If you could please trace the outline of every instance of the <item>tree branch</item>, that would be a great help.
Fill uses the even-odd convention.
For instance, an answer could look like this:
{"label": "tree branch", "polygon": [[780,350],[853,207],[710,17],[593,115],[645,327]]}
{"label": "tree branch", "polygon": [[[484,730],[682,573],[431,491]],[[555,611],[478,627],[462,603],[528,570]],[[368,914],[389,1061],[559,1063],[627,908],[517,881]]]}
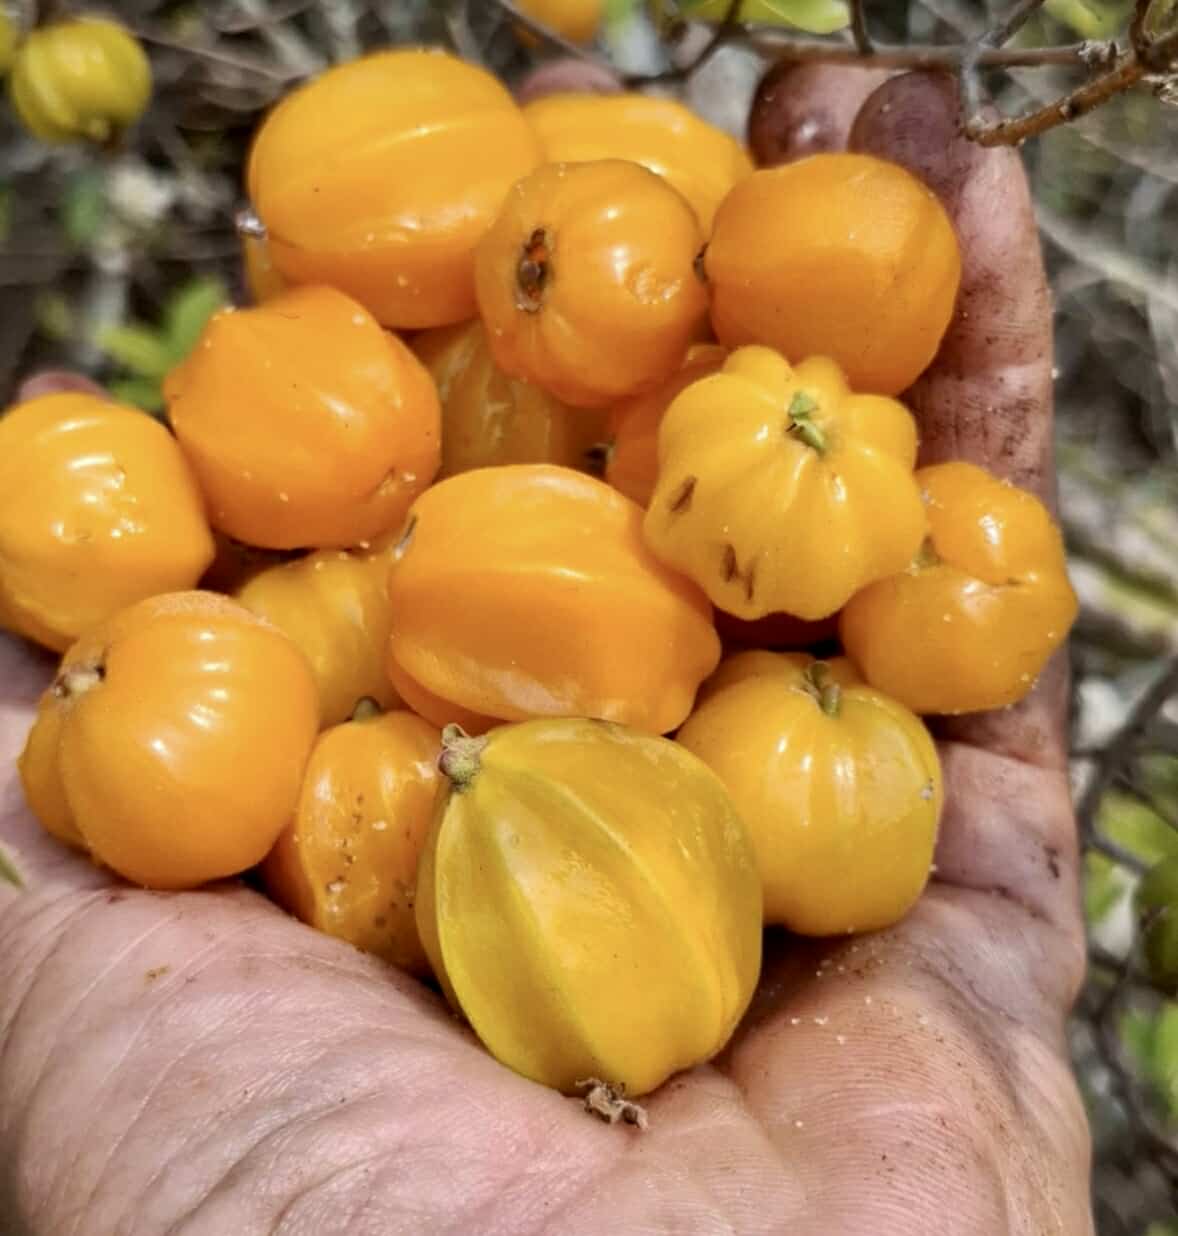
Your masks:
{"label": "tree branch", "polygon": [[[776,60],[853,65],[859,64],[879,68],[903,70],[937,69],[956,71],[961,61],[960,45],[898,45],[874,43],[871,55],[864,55],[848,42],[819,39],[793,39],[778,28],[747,27],[748,42],[753,48]],[[995,68],[1042,67],[1087,68],[1107,57],[1109,44],[1088,41],[1074,44],[1035,48],[996,48],[983,50],[978,59],[978,66]]]}
{"label": "tree branch", "polygon": [[1138,1143],[1148,1147],[1156,1164],[1172,1185],[1178,1180],[1178,1148],[1151,1109],[1148,1097],[1142,1091],[1125,1062],[1118,1016],[1122,1009],[1133,979],[1132,958],[1127,955],[1116,972],[1114,981],[1093,1012],[1093,1039],[1097,1052],[1108,1071],[1115,1098],[1122,1108]]}
{"label": "tree branch", "polygon": [[672,84],[685,80],[706,64],[717,51],[727,43],[746,33],[739,15],[744,0],[728,0],[723,16],[700,51],[686,64],[651,74],[635,74],[624,77],[623,82],[629,88],[659,84]]}
{"label": "tree branch", "polygon": [[850,0],[850,11],[851,31],[856,50],[861,55],[872,55],[875,49],[866,21],[865,0]]}
{"label": "tree branch", "polygon": [[1085,847],[1089,850],[1095,850],[1135,875],[1144,876],[1149,869],[1148,864],[1126,848],[1097,832],[1093,831],[1085,840]]}
{"label": "tree branch", "polygon": [[1151,812],[1171,828],[1178,832],[1178,818],[1158,798],[1147,786],[1143,785],[1128,770],[1120,769],[1114,779],[1114,783],[1134,797]]}
{"label": "tree branch", "polygon": [[[1104,793],[1124,769],[1157,715],[1168,700],[1178,689],[1178,655],[1164,664],[1162,671],[1131,709],[1120,729],[1108,744],[1093,770],[1077,807],[1077,818],[1083,842],[1122,862],[1127,854],[1117,853],[1121,849],[1101,836],[1096,829],[1096,817]],[[1138,870],[1144,866],[1137,861]]]}
{"label": "tree branch", "polygon": [[982,146],[1020,145],[1028,139],[1089,113],[1115,96],[1138,84],[1147,74],[1146,66],[1139,58],[1137,52],[1131,50],[1119,56],[1112,69],[1043,107],[1019,117],[1001,119],[990,124],[973,117],[966,123],[966,135]]}

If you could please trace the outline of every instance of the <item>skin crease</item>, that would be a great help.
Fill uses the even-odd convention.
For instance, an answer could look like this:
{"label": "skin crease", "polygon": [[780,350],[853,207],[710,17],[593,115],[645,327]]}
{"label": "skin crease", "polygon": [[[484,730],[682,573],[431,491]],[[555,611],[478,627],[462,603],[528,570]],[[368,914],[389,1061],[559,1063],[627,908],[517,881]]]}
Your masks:
{"label": "skin crease", "polygon": [[[22,807],[12,762],[51,664],[7,641],[0,651],[0,836],[26,877],[23,893],[0,885],[0,1210],[14,1236],[364,1236],[393,1233],[790,1233],[794,1236],[1084,1236],[1089,1233],[1087,1125],[1066,1057],[1063,1023],[1084,969],[1075,833],[1065,774],[1061,670],[1021,709],[959,725],[943,751],[948,795],[935,881],[913,915],[893,930],[839,944],[796,944],[770,934],[763,982],[745,1024],[719,1060],[674,1079],[648,1101],[649,1132],[597,1123],[575,1103],[519,1079],[494,1063],[424,987],[286,919],[254,893],[233,886],[169,897],[116,886],[41,835]],[[943,192],[966,244],[965,319],[955,327],[940,361],[914,392],[929,461],[954,453],[1028,481],[1050,476],[1049,305],[1022,173],[1013,153],[965,151],[955,137],[951,96],[935,78],[894,78],[867,102],[852,139],[861,148],[892,152]]]}

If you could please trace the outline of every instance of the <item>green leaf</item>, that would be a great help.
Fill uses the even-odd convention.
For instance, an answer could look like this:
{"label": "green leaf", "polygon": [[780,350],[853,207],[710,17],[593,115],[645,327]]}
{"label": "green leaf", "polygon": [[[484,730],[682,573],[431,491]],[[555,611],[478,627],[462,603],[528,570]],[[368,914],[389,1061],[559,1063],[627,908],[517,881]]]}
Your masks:
{"label": "green leaf", "polygon": [[1144,33],[1151,39],[1161,38],[1178,28],[1178,0],[1152,0],[1147,9],[1143,25]]}
{"label": "green leaf", "polygon": [[640,4],[640,0],[606,0],[604,8],[604,24],[608,27],[622,26],[630,21]]}
{"label": "green leaf", "polygon": [[1178,1113],[1178,1004],[1168,1000],[1158,1015],[1155,1022],[1150,1073],[1157,1088],[1164,1098],[1170,1113]]}
{"label": "green leaf", "polygon": [[[814,34],[827,34],[843,29],[849,25],[849,9],[844,0],[743,0],[738,17],[743,21],[789,26]],[[728,0],[680,0],[679,8],[682,16],[694,20],[721,21],[728,9]]]}
{"label": "green leaf", "polygon": [[1150,1072],[1154,1051],[1156,1023],[1154,1017],[1140,1009],[1128,1009],[1120,1019],[1119,1028],[1122,1043],[1141,1071]]}
{"label": "green leaf", "polygon": [[101,173],[88,171],[74,176],[66,188],[60,211],[60,220],[63,232],[70,243],[78,249],[87,248],[97,236],[106,218],[107,207],[104,183]]}
{"label": "green leaf", "polygon": [[160,381],[142,377],[129,377],[115,380],[108,383],[108,389],[111,395],[116,401],[138,407],[156,416],[163,411],[164,401]]}
{"label": "green leaf", "polygon": [[1127,793],[1113,792],[1106,795],[1101,806],[1098,823],[1101,831],[1151,865],[1178,853],[1178,833],[1146,806]]}
{"label": "green leaf", "polygon": [[95,342],[99,348],[134,376],[157,380],[162,379],[171,367],[173,362],[172,354],[163,335],[145,326],[134,324],[107,327],[99,332]]}
{"label": "green leaf", "polygon": [[1155,1014],[1139,1008],[1128,1009],[1120,1019],[1119,1029],[1124,1046],[1156,1093],[1164,1102],[1172,1117],[1178,1114],[1178,1002],[1166,1001]]}
{"label": "green leaf", "polygon": [[1116,0],[1046,0],[1045,7],[1052,17],[1086,39],[1107,39],[1113,37],[1122,29],[1131,6]]}
{"label": "green leaf", "polygon": [[18,872],[6,854],[3,848],[0,848],[0,879],[18,888],[23,887],[23,882]]}
{"label": "green leaf", "polygon": [[1122,868],[1104,855],[1090,852],[1085,858],[1084,889],[1084,903],[1087,920],[1090,924],[1098,924],[1117,906],[1128,893],[1131,878]]}
{"label": "green leaf", "polygon": [[174,293],[165,308],[162,329],[173,364],[185,358],[196,343],[209,318],[229,301],[228,289],[220,279],[213,277],[198,277],[189,281]]}
{"label": "green leaf", "polygon": [[71,337],[75,329],[74,315],[68,300],[62,293],[48,292],[38,297],[34,311],[39,330],[48,338],[61,341]]}

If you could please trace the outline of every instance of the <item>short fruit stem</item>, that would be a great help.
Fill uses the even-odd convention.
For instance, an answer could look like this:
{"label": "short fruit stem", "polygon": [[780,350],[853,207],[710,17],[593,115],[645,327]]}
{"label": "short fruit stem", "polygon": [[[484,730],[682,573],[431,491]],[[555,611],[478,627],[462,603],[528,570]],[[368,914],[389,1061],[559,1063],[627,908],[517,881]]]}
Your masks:
{"label": "short fruit stem", "polygon": [[533,313],[538,311],[543,303],[545,290],[551,276],[551,245],[547,232],[541,227],[532,232],[524,246],[516,270],[516,306],[526,312]]}
{"label": "short fruit stem", "polygon": [[260,239],[264,239],[267,234],[265,226],[252,207],[239,210],[234,220],[236,230],[239,236]]}
{"label": "short fruit stem", "polygon": [[372,697],[366,696],[358,700],[349,719],[355,722],[360,722],[370,720],[382,715],[382,710],[378,701]]}
{"label": "short fruit stem", "polygon": [[471,737],[458,724],[449,724],[442,729],[442,751],[438,759],[438,769],[450,780],[457,792],[467,788],[479,771],[481,762],[480,757],[488,741],[486,737]]}
{"label": "short fruit stem", "polygon": [[786,432],[796,437],[820,455],[824,455],[828,447],[824,431],[810,418],[818,409],[818,404],[814,398],[804,391],[795,391],[787,412],[791,422]]}
{"label": "short fruit stem", "polygon": [[52,692],[57,698],[69,700],[81,696],[100,684],[105,679],[105,665],[101,662],[71,665],[61,670],[52,686]]}
{"label": "short fruit stem", "polygon": [[815,699],[823,713],[832,718],[838,717],[841,705],[841,686],[830,677],[830,665],[823,661],[815,661],[807,669],[804,676],[806,688]]}
{"label": "short fruit stem", "polygon": [[915,566],[922,569],[939,565],[942,561],[933,543],[931,536],[926,536],[915,556],[914,561]]}

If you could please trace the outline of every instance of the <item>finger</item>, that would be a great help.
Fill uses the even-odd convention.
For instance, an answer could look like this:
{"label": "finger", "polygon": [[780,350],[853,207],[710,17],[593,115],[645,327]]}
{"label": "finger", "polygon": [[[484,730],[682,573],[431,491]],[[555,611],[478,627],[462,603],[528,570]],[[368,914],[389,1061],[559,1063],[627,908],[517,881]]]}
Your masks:
{"label": "finger", "polygon": [[934,363],[908,393],[907,400],[920,420],[923,463],[967,459],[1049,499],[1053,490],[1052,447],[1052,328],[1050,299],[1027,178],[1018,153],[1011,148],[982,148],[961,136],[960,110],[952,78],[935,74],[906,74],[885,84],[866,100],[851,131],[850,148],[896,161],[920,177],[940,198],[955,226],[962,250],[962,281],[955,314]]}
{"label": "finger", "polygon": [[889,77],[889,70],[779,61],[766,72],[753,96],[746,137],[753,157],[758,166],[773,166],[819,152],[843,150],[862,102]]}
{"label": "finger", "polygon": [[[969,460],[1039,495],[1051,507],[1056,494],[1052,453],[1052,332],[1051,305],[1028,183],[1019,154],[1010,148],[982,148],[962,137],[957,92],[949,76],[909,73],[886,83],[866,100],[849,136],[852,149],[895,160],[916,174],[935,191],[954,223],[962,250],[962,281],[954,316],[934,363],[904,397],[920,423],[922,464],[954,459]],[[1067,672],[1062,656],[1044,674],[1030,696],[1015,708],[945,722],[940,731],[948,737],[1050,767],[1062,767],[1066,758]]]}
{"label": "finger", "polygon": [[108,392],[94,381],[84,375],[64,370],[46,370],[34,374],[24,380],[17,389],[14,402],[19,403],[46,395],[67,392],[73,392],[89,394],[105,399],[109,398]]}
{"label": "finger", "polygon": [[551,60],[528,72],[514,88],[515,96],[520,105],[556,93],[616,93],[623,89],[620,78],[606,66],[570,57],[563,57]]}

